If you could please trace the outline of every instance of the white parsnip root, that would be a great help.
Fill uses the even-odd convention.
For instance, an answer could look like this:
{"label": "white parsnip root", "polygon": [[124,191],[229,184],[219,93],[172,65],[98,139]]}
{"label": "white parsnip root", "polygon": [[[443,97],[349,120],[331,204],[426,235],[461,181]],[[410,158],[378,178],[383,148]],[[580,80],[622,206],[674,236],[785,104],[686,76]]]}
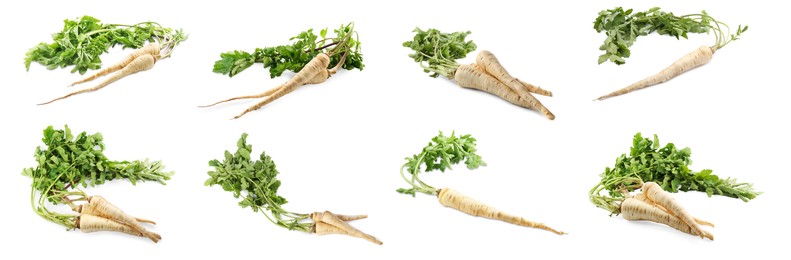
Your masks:
{"label": "white parsnip root", "polygon": [[664,190],[661,186],[654,182],[644,182],[641,187],[642,192],[626,198],[620,204],[620,213],[624,219],[631,220],[647,220],[667,225],[683,232],[712,240],[714,239],[712,234],[699,227],[703,225],[714,227],[712,223],[698,219],[694,217],[676,201],[672,198],[671,194]]}
{"label": "white parsnip root", "polygon": [[135,229],[127,225],[102,217],[88,214],[81,214],[76,221],[75,226],[79,228],[81,232],[85,233],[89,233],[101,231],[111,231],[120,232],[132,235],[137,236],[143,237],[143,234],[139,232]]}
{"label": "white parsnip root", "polygon": [[310,214],[311,219],[314,221],[314,233],[318,235],[337,234],[341,234],[361,238],[373,243],[380,245],[384,243],[374,237],[363,232],[353,227],[345,222],[366,218],[368,215],[345,215],[335,214],[328,211],[323,212],[315,212]]}
{"label": "white parsnip root", "polygon": [[703,238],[704,236],[702,231],[692,215],[670,196],[670,194],[664,190],[657,184],[653,182],[647,182],[643,184],[642,190],[644,195],[650,200],[666,209],[673,215],[677,217],[687,225],[697,234]]}
{"label": "white parsnip root", "polygon": [[135,58],[132,62],[128,64],[119,71],[115,73],[108,78],[104,81],[94,87],[73,92],[64,96],[57,98],[47,102],[38,104],[39,105],[44,105],[79,94],[83,93],[92,92],[100,89],[116,81],[129,75],[134,74],[138,72],[145,71],[153,68],[156,62],[156,58],[149,54],[142,54],[144,55]]}
{"label": "white parsnip root", "polygon": [[114,205],[108,202],[107,200],[100,196],[92,196],[87,198],[88,203],[82,204],[76,208],[81,217],[87,215],[92,220],[96,220],[96,218],[104,219],[108,220],[100,223],[110,223],[108,227],[108,231],[120,231],[126,233],[126,231],[117,227],[117,225],[113,226],[116,223],[130,229],[134,230],[140,236],[146,237],[155,242],[161,241],[161,236],[154,232],[148,231],[139,223],[144,222],[153,224],[154,222],[149,220],[136,218],[124,212]]}
{"label": "white parsnip root", "polygon": [[97,78],[122,69],[128,65],[137,58],[147,54],[152,55],[157,61],[160,57],[161,49],[159,43],[154,42],[149,44],[148,44],[142,48],[136,50],[122,60],[117,63],[110,66],[104,68],[98,71],[92,75],[83,79],[72,83],[68,86],[74,86],[74,85],[86,82],[93,80]]}
{"label": "white parsnip root", "polygon": [[260,94],[255,95],[241,96],[227,99],[208,105],[198,106],[201,107],[210,107],[219,104],[235,100],[257,98],[263,98],[265,99],[247,109],[240,114],[234,117],[234,119],[240,118],[247,113],[256,110],[289,93],[301,86],[308,84],[318,84],[324,82],[342,66],[345,60],[343,58],[335,68],[327,69],[330,62],[330,57],[325,53],[321,53],[315,57],[307,64],[293,77],[285,83],[277,87],[268,90]]}
{"label": "white parsnip root", "polygon": [[637,90],[665,82],[683,73],[708,63],[712,59],[715,49],[708,46],[702,46],[694,51],[687,54],[686,55],[658,73],[654,75],[639,81],[633,84],[598,98],[595,100],[602,100],[621,95]]}
{"label": "white parsnip root", "polygon": [[704,230],[695,230],[693,229],[679,218],[658,207],[640,200],[632,198],[626,198],[621,204],[621,214],[624,219],[633,221],[642,220],[646,220],[667,225],[685,233],[707,238],[713,241],[713,235]]}
{"label": "white parsnip root", "polygon": [[470,215],[480,217],[503,221],[509,223],[522,226],[541,229],[549,231],[559,235],[566,234],[565,232],[558,231],[542,223],[534,222],[521,217],[508,214],[478,201],[449,188],[444,188],[438,191],[438,195],[439,201],[443,206],[453,208]]}
{"label": "white parsnip root", "polygon": [[[529,108],[542,112],[548,119],[554,119],[555,116],[537,99],[532,95],[530,90],[543,92],[544,90],[533,86],[522,81],[510,75],[506,69],[501,64],[494,54],[487,50],[483,50],[476,56],[476,64],[484,71],[495,78],[509,88],[513,92],[518,94],[521,99],[527,102]],[[547,94],[551,95],[551,92]]]}
{"label": "white parsnip root", "polygon": [[511,76],[494,55],[490,51],[483,50],[477,55],[476,62],[468,65],[461,64],[455,70],[453,74],[453,79],[460,87],[476,89],[493,94],[515,105],[535,110],[540,112],[546,117],[552,121],[556,116],[550,111],[537,99],[531,93],[548,96],[552,96],[551,92],[540,88]]}

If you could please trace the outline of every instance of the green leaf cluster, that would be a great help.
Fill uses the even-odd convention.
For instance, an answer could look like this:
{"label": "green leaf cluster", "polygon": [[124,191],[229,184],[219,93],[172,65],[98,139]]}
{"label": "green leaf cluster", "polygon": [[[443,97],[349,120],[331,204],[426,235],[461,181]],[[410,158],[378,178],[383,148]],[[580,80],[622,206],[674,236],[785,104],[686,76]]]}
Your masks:
{"label": "green leaf cluster", "polygon": [[347,56],[341,68],[348,70],[358,69],[362,71],[364,67],[362,55],[360,51],[360,43],[352,23],[334,29],[335,37],[327,38],[328,29],[322,29],[317,36],[311,28],[289,39],[292,43],[288,45],[282,45],[273,47],[257,48],[251,53],[238,50],[220,54],[221,59],[215,62],[212,72],[224,74],[232,77],[257,63],[261,63],[264,68],[268,68],[271,78],[279,77],[286,71],[298,72],[317,55],[323,53],[330,55],[330,67],[336,66],[340,61],[344,52]]}
{"label": "green leaf cluster", "polygon": [[[64,20],[64,26],[62,31],[52,34],[52,43],[40,43],[29,50],[24,58],[25,67],[29,70],[31,63],[36,62],[51,70],[70,66],[74,66],[71,72],[78,72],[83,75],[87,70],[95,70],[101,68],[102,62],[100,56],[116,45],[120,45],[124,48],[142,48],[147,42],[160,41],[165,49],[171,49],[187,37],[182,31],[164,27],[154,22],[145,22],[132,25],[104,24],[100,20],[90,16],[84,16],[74,20]],[[162,56],[167,57],[169,53]]]}
{"label": "green leaf cluster", "polygon": [[277,194],[278,189],[282,183],[277,178],[278,172],[275,164],[271,157],[262,152],[257,160],[253,161],[251,157],[252,145],[246,143],[247,136],[245,132],[237,142],[237,150],[233,154],[226,150],[223,161],[215,160],[210,160],[208,165],[215,169],[208,172],[209,178],[205,181],[204,186],[220,185],[225,191],[231,192],[235,198],[243,198],[238,204],[243,208],[250,208],[255,212],[261,212],[271,221],[275,224],[289,229],[310,232],[311,225],[301,221],[307,219],[307,215],[288,212],[280,207],[288,201]]}
{"label": "green leaf cluster", "polygon": [[[50,126],[43,130],[42,141],[47,147],[37,147],[34,154],[38,166],[24,169],[22,175],[30,177],[33,181],[32,185],[31,202],[34,209],[40,216],[50,219],[59,214],[52,213],[45,209],[43,205],[46,200],[56,205],[72,202],[63,196],[83,194],[80,192],[71,193],[67,191],[79,185],[85,187],[99,185],[115,179],[128,179],[133,185],[140,181],[155,181],[164,185],[166,180],[170,179],[174,172],[164,172],[164,167],[160,161],[151,162],[147,160],[139,161],[117,161],[109,160],[103,153],[105,146],[101,133],[89,134],[82,132],[74,136],[70,128],[66,125],[61,131]],[[41,194],[38,205],[34,205],[36,190]]]}
{"label": "green leaf cluster", "polygon": [[[425,172],[436,170],[444,171],[463,161],[468,169],[476,169],[486,164],[476,152],[476,139],[469,135],[463,135],[456,137],[454,131],[450,136],[446,136],[440,131],[438,135],[432,138],[428,144],[421,152],[410,157],[406,157],[406,162],[401,168],[401,174],[405,181],[411,184],[412,188],[407,189],[401,188],[396,191],[403,194],[409,194],[414,196],[416,192],[421,192],[432,195],[436,194],[436,189],[422,182],[418,177],[421,166],[425,166]],[[403,172],[405,168],[411,175],[411,179],[406,177]]]}
{"label": "green leaf cluster", "polygon": [[459,65],[455,60],[465,58],[467,54],[475,50],[477,47],[475,43],[464,39],[472,32],[468,31],[464,32],[443,33],[436,29],[429,29],[425,31],[418,28],[416,28],[412,31],[416,33],[412,41],[404,42],[402,45],[411,49],[416,52],[408,54],[414,61],[420,63],[426,73],[435,78],[441,75],[451,79]]}
{"label": "green leaf cluster", "polygon": [[[617,158],[613,168],[607,167],[601,175],[602,180],[591,192],[592,201],[603,208],[617,212],[617,207],[610,203],[626,197],[628,193],[640,188],[644,182],[655,182],[668,192],[689,191],[705,192],[709,197],[717,195],[741,199],[746,202],[754,198],[761,193],[754,190],[751,183],[740,183],[731,178],[721,178],[708,169],[697,172],[690,169],[691,159],[691,149],[687,147],[679,149],[672,143],[668,143],[664,146],[660,146],[658,138],[655,134],[652,139],[645,138],[638,132],[634,137],[632,146],[628,155],[623,154]],[[599,192],[606,190],[610,199],[603,199]]]}
{"label": "green leaf cluster", "polygon": [[599,56],[598,64],[610,61],[620,65],[625,63],[625,58],[629,58],[631,53],[629,49],[634,43],[639,36],[644,36],[655,32],[660,35],[665,35],[672,36],[679,40],[681,36],[686,39],[688,33],[707,33],[711,27],[712,19],[703,11],[701,16],[677,16],[672,13],[661,11],[659,7],[652,8],[645,12],[635,12],[631,9],[625,10],[621,7],[600,11],[594,23],[594,29],[600,33],[604,31],[607,37],[599,49],[606,52]]}

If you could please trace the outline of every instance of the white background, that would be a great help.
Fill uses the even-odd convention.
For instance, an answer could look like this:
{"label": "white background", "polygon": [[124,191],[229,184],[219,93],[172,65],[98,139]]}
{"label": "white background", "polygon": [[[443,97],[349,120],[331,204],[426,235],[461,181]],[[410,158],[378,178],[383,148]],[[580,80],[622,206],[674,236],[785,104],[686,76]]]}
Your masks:
{"label": "white background", "polygon": [[[104,1],[19,1],[0,9],[4,35],[0,52],[4,93],[0,96],[3,145],[0,168],[5,177],[1,258],[78,256],[84,259],[117,258],[126,259],[182,257],[323,257],[356,259],[461,258],[500,256],[521,258],[630,257],[645,259],[766,256],[778,255],[787,232],[788,178],[788,100],[788,39],[780,8],[757,1],[679,1],[545,1],[517,4],[513,1],[461,2],[407,1],[359,3],[340,1],[259,1],[240,3],[229,1],[193,4],[177,1],[142,1],[111,3]],[[62,127],[66,123],[75,131],[103,132],[109,159],[160,159],[177,175],[165,186],[149,182],[133,186],[121,180],[86,191],[102,195],[131,214],[159,221],[152,230],[164,236],[160,244],[122,234],[69,232],[36,216],[29,206],[30,180],[18,173],[35,164],[32,156],[46,126]],[[716,174],[750,182],[765,193],[749,203],[696,193],[674,195],[697,217],[714,222],[715,241],[702,240],[659,224],[625,221],[591,205],[586,193],[598,180],[598,175],[629,147],[636,131],[693,149],[693,170],[712,168]],[[186,30],[191,37],[152,70],[128,77],[94,93],[80,95],[45,106],[34,105],[71,92],[65,85],[81,77],[64,69],[50,71],[35,63],[27,73],[23,65],[24,52],[62,28],[62,21],[89,14],[109,23],[132,23],[150,20]],[[258,93],[284,82],[290,74],[273,80],[258,65],[232,79],[210,71],[220,52],[283,44],[290,37],[308,28],[334,27],[353,20],[360,35],[366,67],[363,71],[342,71],[321,85],[306,86],[238,120],[227,120],[254,103],[240,102],[207,109],[195,106],[239,95]],[[666,83],[599,103],[590,100],[655,73],[700,45],[714,43],[712,35],[695,35],[684,41],[655,35],[639,38],[626,65],[596,64],[604,36],[591,28],[599,10],[621,6],[644,10],[656,5],[680,15],[704,10],[730,25],[749,24],[751,29],[740,39],[716,53],[711,63]],[[281,229],[254,212],[238,207],[232,195],[218,187],[203,187],[209,161],[234,148],[241,133],[246,131],[257,155],[264,149],[276,161],[283,184],[279,193],[290,201],[285,207],[294,212],[325,210],[370,216],[352,224],[385,242],[382,247],[348,236],[317,236]],[[558,118],[551,122],[535,111],[519,108],[487,93],[463,89],[445,78],[431,79],[410,59],[401,43],[410,39],[415,26],[446,31],[471,30],[470,40],[496,54],[512,75],[553,91],[555,97],[538,97]],[[452,187],[502,210],[569,232],[566,236],[468,216],[441,206],[434,197],[420,194],[414,198],[394,192],[407,184],[397,174],[404,158],[418,152],[439,130],[474,135],[487,166],[471,172],[461,166],[450,172],[425,174],[425,181],[437,187]],[[103,56],[105,66],[129,53],[118,48]],[[476,52],[462,62],[473,62]]]}

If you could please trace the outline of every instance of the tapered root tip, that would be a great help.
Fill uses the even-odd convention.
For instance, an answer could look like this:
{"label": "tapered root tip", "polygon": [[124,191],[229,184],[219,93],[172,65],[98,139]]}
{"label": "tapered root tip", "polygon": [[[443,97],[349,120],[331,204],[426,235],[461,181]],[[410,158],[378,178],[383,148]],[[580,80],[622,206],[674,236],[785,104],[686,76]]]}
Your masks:
{"label": "tapered root tip", "polygon": [[541,111],[545,116],[545,117],[549,119],[549,120],[553,120],[555,119],[555,115],[553,113],[546,109],[544,109]]}
{"label": "tapered root tip", "polygon": [[556,230],[544,224],[538,224],[540,225],[536,226],[537,228],[552,232],[558,235],[563,235],[568,234],[568,233]]}
{"label": "tapered root tip", "polygon": [[237,119],[243,116],[248,112],[246,111],[232,118],[231,120]]}
{"label": "tapered root tip", "polygon": [[559,231],[552,229],[548,230],[556,234],[560,235],[564,235],[568,234],[567,232]]}
{"label": "tapered root tip", "polygon": [[200,105],[197,107],[201,108],[205,108],[214,106],[221,103],[225,102],[226,101],[220,101],[222,102],[217,102],[212,104],[204,105]]}

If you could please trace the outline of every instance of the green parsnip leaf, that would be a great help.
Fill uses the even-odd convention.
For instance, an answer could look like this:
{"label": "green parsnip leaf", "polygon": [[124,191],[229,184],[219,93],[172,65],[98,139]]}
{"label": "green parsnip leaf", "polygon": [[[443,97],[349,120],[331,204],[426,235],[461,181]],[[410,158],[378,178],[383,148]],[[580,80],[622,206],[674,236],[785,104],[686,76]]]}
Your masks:
{"label": "green parsnip leaf", "polygon": [[232,155],[229,151],[225,151],[223,161],[210,160],[208,164],[215,169],[208,172],[209,178],[204,182],[205,186],[219,185],[226,191],[231,192],[235,198],[241,198],[238,205],[243,208],[250,208],[255,212],[261,212],[272,222],[279,226],[294,230],[309,232],[312,226],[309,222],[300,222],[307,219],[308,215],[285,211],[281,206],[287,203],[286,199],[277,194],[281,182],[276,178],[279,173],[273,160],[263,151],[257,160],[251,159],[252,145],[247,144],[247,134],[243,133],[241,137],[237,142],[237,150]]}
{"label": "green parsnip leaf", "polygon": [[105,146],[103,142],[103,137],[100,133],[90,134],[83,132],[74,137],[68,125],[62,130],[57,130],[50,126],[43,130],[42,142],[47,146],[35,148],[34,157],[37,163],[36,167],[23,169],[22,175],[30,177],[33,181],[31,186],[34,191],[31,195],[31,202],[35,201],[36,191],[40,194],[39,200],[33,205],[36,212],[44,218],[71,228],[73,227],[73,223],[68,221],[69,215],[59,214],[48,211],[44,206],[46,200],[56,205],[70,202],[63,196],[82,194],[81,190],[73,193],[68,191],[80,185],[84,188],[90,186],[100,185],[115,179],[128,179],[133,185],[140,181],[155,181],[164,185],[166,180],[170,179],[174,172],[164,172],[164,167],[160,161],[151,162],[147,160],[123,161],[111,161],[103,153]]}
{"label": "green parsnip leaf", "polygon": [[[416,33],[412,41],[404,42],[402,45],[416,51],[408,56],[414,60],[414,61],[420,63],[426,73],[435,78],[441,75],[452,79],[456,69],[459,65],[455,60],[465,58],[467,54],[475,50],[478,47],[471,41],[464,40],[471,32],[467,31],[465,32],[443,33],[436,29],[429,29],[424,31],[419,28],[416,28],[412,31]],[[424,61],[427,65],[423,65]]]}
{"label": "green parsnip leaf", "polygon": [[[476,152],[476,139],[469,135],[455,136],[455,132],[450,136],[446,136],[440,131],[439,135],[433,138],[425,148],[418,154],[404,158],[408,161],[401,168],[401,174],[404,179],[413,186],[408,189],[401,188],[396,191],[403,194],[415,195],[415,192],[421,192],[432,195],[436,194],[436,189],[421,181],[418,176],[420,173],[420,167],[425,165],[425,172],[436,170],[444,171],[463,161],[468,169],[475,169],[487,165]],[[404,175],[404,167],[411,175],[411,179]]]}
{"label": "green parsnip leaf", "polygon": [[345,51],[347,56],[342,68],[349,70],[357,69],[362,70],[364,67],[362,55],[360,51],[360,43],[351,23],[334,30],[335,37],[327,38],[327,29],[322,29],[319,35],[314,34],[313,29],[309,29],[289,39],[293,44],[272,47],[258,48],[251,53],[238,50],[221,54],[221,59],[215,62],[213,72],[228,75],[232,77],[256,63],[260,63],[269,70],[271,79],[280,76],[286,71],[298,72],[311,60],[320,53],[332,53],[329,67],[337,65]]}
{"label": "green parsnip leaf", "polygon": [[736,40],[748,27],[739,25],[735,34],[731,34],[728,25],[714,19],[705,10],[698,14],[691,14],[679,16],[662,11],[657,7],[652,8],[645,12],[635,12],[631,9],[625,10],[621,7],[600,11],[599,16],[595,19],[593,28],[600,33],[604,31],[607,37],[599,49],[605,52],[599,56],[597,63],[601,64],[609,60],[619,65],[625,64],[625,58],[630,57],[631,53],[629,49],[640,36],[644,36],[654,33],[671,36],[677,39],[688,37],[688,33],[713,33],[716,39],[715,44],[711,46],[714,50],[720,49],[732,41]]}
{"label": "green parsnip leaf", "polygon": [[51,70],[70,66],[74,66],[71,73],[78,72],[83,75],[87,70],[101,69],[102,63],[100,56],[116,45],[120,45],[124,48],[141,48],[148,42],[160,42],[164,53],[161,58],[167,57],[175,46],[182,41],[186,40],[187,36],[182,31],[164,27],[154,22],[144,22],[132,25],[104,24],[99,20],[90,16],[85,16],[74,20],[64,20],[64,26],[61,32],[52,34],[52,43],[40,43],[29,50],[26,54],[24,61],[27,70],[34,61]]}
{"label": "green parsnip leaf", "polygon": [[696,18],[687,16],[678,17],[673,14],[661,11],[659,7],[655,7],[645,12],[641,12],[633,13],[632,9],[624,10],[621,6],[613,9],[601,11],[594,23],[594,29],[600,33],[604,31],[607,37],[599,49],[606,52],[599,56],[599,64],[603,63],[608,60],[620,65],[625,63],[625,58],[630,57],[631,53],[629,49],[634,43],[639,36],[645,36],[654,32],[660,35],[668,35],[680,39],[680,37],[687,38],[687,33],[704,33],[709,32],[711,19],[706,16]]}
{"label": "green parsnip leaf", "polygon": [[[739,182],[735,179],[729,178],[724,179],[712,174],[713,170],[707,169],[697,172],[690,169],[691,161],[691,149],[687,147],[680,149],[671,143],[661,146],[656,135],[651,139],[642,137],[638,132],[634,137],[629,154],[623,154],[617,158],[613,168],[607,167],[601,175],[602,181],[590,191],[591,201],[598,206],[607,209],[616,214],[620,211],[614,202],[625,198],[625,194],[639,189],[644,182],[655,182],[668,192],[689,191],[705,192],[708,196],[717,195],[741,199],[746,202],[761,194],[753,189],[752,184]],[[608,194],[603,196],[599,193],[606,190]]]}

